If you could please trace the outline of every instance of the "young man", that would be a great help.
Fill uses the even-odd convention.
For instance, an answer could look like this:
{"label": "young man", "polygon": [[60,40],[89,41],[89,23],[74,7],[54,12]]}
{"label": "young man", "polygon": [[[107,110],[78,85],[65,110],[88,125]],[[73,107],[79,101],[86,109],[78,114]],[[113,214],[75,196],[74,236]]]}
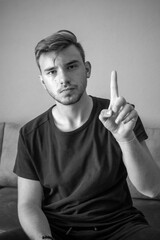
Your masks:
{"label": "young man", "polygon": [[82,46],[78,43],[75,35],[69,31],[62,30],[37,43],[35,51],[36,58],[40,73],[40,79],[43,86],[55,101],[55,105],[41,115],[24,126],[20,132],[18,151],[14,172],[18,175],[18,212],[21,225],[29,239],[36,240],[47,239],[66,240],[80,240],[85,239],[100,240],[137,239],[160,239],[160,231],[150,228],[142,213],[133,207],[131,198],[126,181],[127,174],[132,182],[139,191],[151,197],[160,194],[160,171],[153,160],[145,142],[147,135],[134,107],[118,94],[117,74],[114,70],[111,75],[111,100],[103,99],[90,96],[86,93],[87,80],[91,74],[91,64],[85,60],[85,56]]}

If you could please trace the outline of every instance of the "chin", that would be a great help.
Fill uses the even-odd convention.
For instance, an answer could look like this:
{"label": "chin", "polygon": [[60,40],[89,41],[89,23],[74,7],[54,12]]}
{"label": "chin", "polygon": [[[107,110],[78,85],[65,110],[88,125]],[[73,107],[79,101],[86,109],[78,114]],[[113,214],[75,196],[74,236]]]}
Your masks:
{"label": "chin", "polygon": [[62,104],[68,106],[66,105],[71,105],[75,104],[80,101],[81,98],[83,94],[81,94],[77,96],[71,96],[73,95],[64,97],[61,99],[55,99],[56,101]]}

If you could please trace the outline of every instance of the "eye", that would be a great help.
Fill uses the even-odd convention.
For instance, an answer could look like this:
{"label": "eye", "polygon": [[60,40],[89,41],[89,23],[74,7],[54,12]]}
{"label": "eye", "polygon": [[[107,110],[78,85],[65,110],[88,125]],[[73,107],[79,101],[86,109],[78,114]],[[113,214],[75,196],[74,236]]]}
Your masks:
{"label": "eye", "polygon": [[52,70],[48,72],[47,71],[47,75],[52,75],[50,76],[55,75],[56,75],[57,71],[58,70]]}
{"label": "eye", "polygon": [[77,68],[78,66],[78,64],[72,64],[68,66],[68,70],[73,70]]}

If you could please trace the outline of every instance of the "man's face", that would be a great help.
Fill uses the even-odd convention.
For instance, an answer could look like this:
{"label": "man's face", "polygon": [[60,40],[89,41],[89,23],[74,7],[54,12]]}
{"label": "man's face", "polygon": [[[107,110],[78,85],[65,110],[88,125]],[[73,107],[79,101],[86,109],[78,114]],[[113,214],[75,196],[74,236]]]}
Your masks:
{"label": "man's face", "polygon": [[52,52],[47,53],[40,56],[39,62],[41,70],[41,80],[45,88],[52,97],[58,102],[64,105],[68,105],[73,104],[79,101],[84,92],[85,92],[87,83],[87,79],[90,75],[90,66],[89,62],[84,63],[80,54],[77,48],[73,44],[58,53]]}

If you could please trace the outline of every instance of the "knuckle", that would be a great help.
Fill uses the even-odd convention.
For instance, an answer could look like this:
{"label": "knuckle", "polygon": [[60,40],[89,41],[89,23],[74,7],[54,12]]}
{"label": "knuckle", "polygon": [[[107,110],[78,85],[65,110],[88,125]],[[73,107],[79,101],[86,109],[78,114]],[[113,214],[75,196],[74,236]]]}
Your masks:
{"label": "knuckle", "polygon": [[133,111],[134,109],[133,105],[129,104],[131,103],[126,103],[127,106],[130,111]]}
{"label": "knuckle", "polygon": [[123,96],[119,96],[118,99],[119,103],[124,104],[122,105],[126,104],[126,101],[124,97]]}
{"label": "knuckle", "polygon": [[138,117],[138,114],[136,110],[134,109],[133,108],[132,113],[133,115]]}

